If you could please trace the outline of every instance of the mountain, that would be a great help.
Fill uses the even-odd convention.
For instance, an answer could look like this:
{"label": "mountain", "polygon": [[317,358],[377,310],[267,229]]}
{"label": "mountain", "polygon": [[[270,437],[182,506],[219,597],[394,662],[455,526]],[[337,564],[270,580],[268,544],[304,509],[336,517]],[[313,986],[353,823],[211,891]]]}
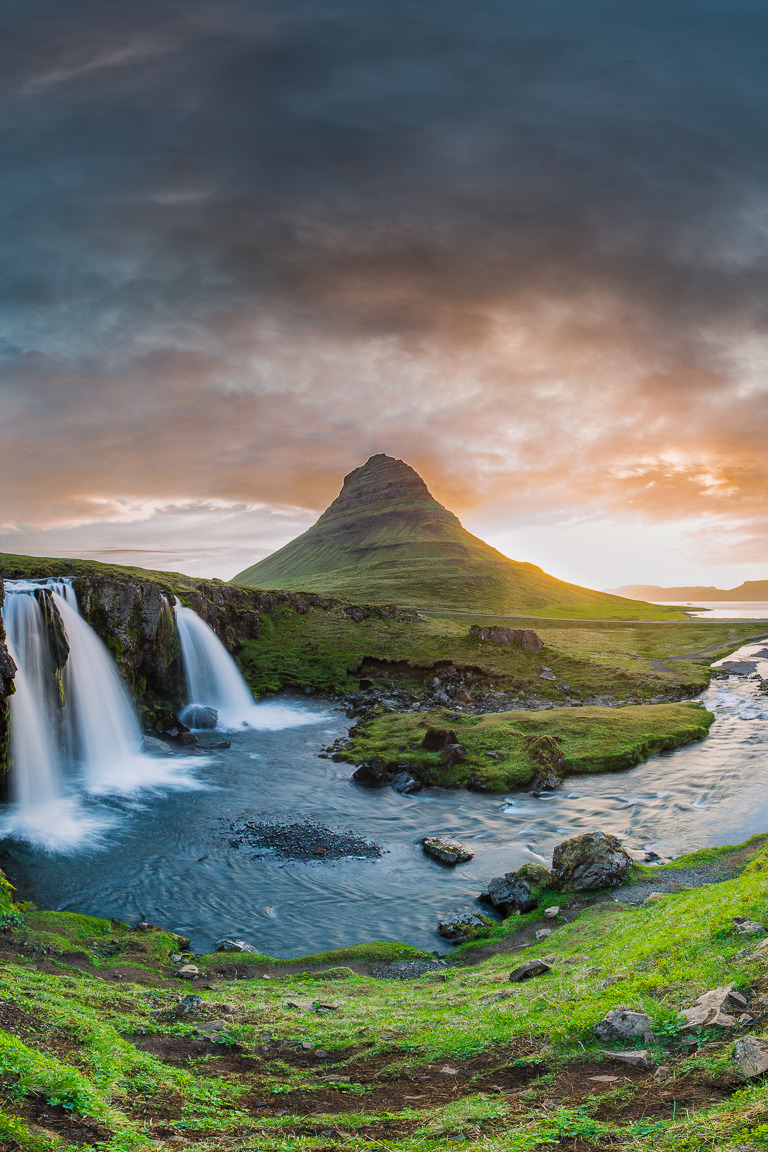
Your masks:
{"label": "mountain", "polygon": [[639,585],[629,585],[615,590],[616,594],[640,599],[679,602],[699,601],[752,602],[768,601],[768,579],[759,581],[746,581],[736,588],[726,590],[708,586],[693,586],[667,587]]}
{"label": "mountain", "polygon": [[345,477],[341,493],[310,529],[270,556],[234,576],[233,582],[259,588],[317,592],[366,602],[391,603],[417,608],[445,608],[483,613],[633,619],[669,618],[670,612],[643,603],[561,582],[532,564],[514,562],[465,530],[456,516],[436,501],[419,475],[404,462],[379,453]]}

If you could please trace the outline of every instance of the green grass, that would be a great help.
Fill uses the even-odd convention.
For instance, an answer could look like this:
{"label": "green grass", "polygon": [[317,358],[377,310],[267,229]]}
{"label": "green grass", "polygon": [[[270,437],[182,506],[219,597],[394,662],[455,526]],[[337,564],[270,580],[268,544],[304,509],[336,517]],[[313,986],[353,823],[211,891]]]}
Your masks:
{"label": "green grass", "polygon": [[[344,746],[344,757],[358,764],[377,756],[391,766],[406,766],[440,787],[464,786],[472,775],[494,791],[531,783],[540,769],[530,750],[531,737],[550,736],[557,742],[564,758],[563,775],[605,772],[628,768],[659,752],[667,751],[704,738],[715,717],[696,702],[687,703],[610,708],[592,707],[527,712],[521,711],[455,718],[455,713],[395,713],[375,717],[361,726]],[[442,752],[424,750],[420,745],[429,726],[453,730],[468,754],[467,760],[446,768]]]}
{"label": "green grass", "polygon": [[[680,1044],[674,1025],[681,1011],[707,989],[731,981],[750,996],[758,1035],[767,1029],[766,960],[729,931],[734,915],[768,918],[768,853],[764,837],[717,853],[746,868],[733,880],[667,896],[663,903],[642,908],[600,903],[572,915],[543,944],[527,947],[521,957],[547,956],[553,970],[540,978],[511,986],[507,976],[522,954],[499,952],[472,966],[458,965],[407,983],[372,979],[339,966],[344,958],[358,968],[366,951],[349,949],[327,954],[328,974],[310,958],[270,967],[271,978],[225,980],[212,985],[168,981],[168,963],[147,966],[148,985],[103,980],[97,951],[92,971],[73,970],[56,952],[46,953],[47,972],[29,944],[69,932],[71,946],[110,935],[113,924],[35,911],[35,928],[5,930],[0,979],[0,1141],[33,1152],[67,1148],[66,1115],[95,1133],[85,1143],[112,1152],[163,1146],[176,1134],[198,1152],[230,1145],[259,1152],[313,1150],[513,1152],[610,1146],[623,1152],[725,1152],[739,1144],[760,1149],[768,1132],[768,1087],[765,1077],[741,1083],[731,1068],[732,1033],[702,1029],[691,1048]],[[591,1029],[614,1006],[647,1011],[657,1035],[648,1045],[653,1064],[667,1064],[671,1079],[658,1086],[650,1072],[625,1079]],[[201,995],[203,1006],[190,1016],[174,1012],[177,997],[189,991]],[[223,1017],[226,1028],[221,1043],[206,1041],[196,1025]],[[292,1055],[302,1042],[327,1052],[323,1062]],[[155,1044],[179,1046],[174,1062],[140,1049]],[[533,915],[499,926],[497,944],[505,933],[537,924]],[[493,1086],[517,1071],[523,1079],[511,1093]],[[65,1118],[61,1144],[49,1127],[53,1110]],[[313,1102],[320,1092],[335,1102],[331,1114]],[[698,854],[675,862],[679,867],[704,860]],[[589,1080],[599,1074],[619,1077],[609,1084]],[[454,1091],[436,1092],[454,1074]]]}

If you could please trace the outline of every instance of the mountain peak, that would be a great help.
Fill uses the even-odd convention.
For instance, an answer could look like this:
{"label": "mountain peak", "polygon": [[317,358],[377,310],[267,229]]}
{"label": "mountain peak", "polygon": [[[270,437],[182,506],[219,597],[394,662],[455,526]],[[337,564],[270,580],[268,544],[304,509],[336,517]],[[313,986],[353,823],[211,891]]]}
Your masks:
{"label": "mountain peak", "polygon": [[[370,457],[365,463],[345,476],[340,494],[320,517],[316,527],[324,526],[339,517],[364,507],[368,516],[387,513],[425,520],[433,519],[458,525],[460,521],[434,499],[423,480],[415,470],[405,462],[381,452]],[[378,505],[378,512],[374,512],[374,505]]]}

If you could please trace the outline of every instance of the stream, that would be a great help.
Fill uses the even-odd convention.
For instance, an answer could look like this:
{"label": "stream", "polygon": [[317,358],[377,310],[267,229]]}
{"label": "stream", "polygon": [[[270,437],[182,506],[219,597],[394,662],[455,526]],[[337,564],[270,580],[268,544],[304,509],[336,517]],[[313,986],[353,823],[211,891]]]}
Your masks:
{"label": "stream", "polygon": [[[768,828],[768,696],[758,694],[758,681],[736,676],[714,681],[701,700],[718,716],[708,738],[620,773],[567,778],[561,791],[537,798],[525,793],[487,795],[432,788],[407,797],[386,788],[370,791],[351,782],[352,767],[317,755],[350,724],[331,704],[305,698],[257,704],[274,730],[245,729],[228,734],[232,747],[185,757],[175,789],[165,786],[173,760],[157,758],[164,774],[156,790],[141,788],[131,795],[93,795],[86,813],[95,831],[74,852],[47,852],[16,840],[4,841],[4,864],[25,897],[39,905],[137,922],[142,917],[189,937],[196,952],[210,951],[223,936],[247,940],[262,952],[287,958],[373,940],[402,941],[429,949],[448,949],[435,930],[437,921],[453,911],[477,908],[475,897],[489,879],[533,859],[549,864],[554,845],[567,837],[595,828],[620,836],[628,849],[650,848],[667,858],[707,846],[739,842]],[[381,849],[381,855],[358,858],[285,859],[268,848],[251,846],[229,828],[244,821],[312,822],[338,832],[348,831]],[[424,856],[419,840],[430,832],[455,836],[475,850],[473,861],[451,870]],[[727,659],[755,659],[761,676],[768,677],[768,648],[765,641],[747,645]]]}

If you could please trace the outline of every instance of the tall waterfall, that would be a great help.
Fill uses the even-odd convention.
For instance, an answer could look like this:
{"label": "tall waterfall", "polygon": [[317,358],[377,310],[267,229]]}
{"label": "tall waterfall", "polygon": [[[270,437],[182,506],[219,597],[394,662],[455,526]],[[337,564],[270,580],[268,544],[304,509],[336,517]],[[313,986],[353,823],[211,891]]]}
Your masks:
{"label": "tall waterfall", "polygon": [[195,705],[214,708],[218,714],[218,727],[232,730],[244,727],[266,730],[275,730],[309,723],[317,719],[317,714],[311,715],[286,705],[256,703],[233,659],[211,628],[191,609],[184,606],[176,599],[174,606],[188,696],[188,707]]}
{"label": "tall waterfall", "polygon": [[15,693],[10,697],[11,759],[11,809],[3,815],[0,830],[49,847],[63,848],[75,845],[110,822],[88,810],[87,797],[94,794],[132,794],[139,788],[199,786],[188,773],[189,759],[179,758],[168,761],[142,754],[142,738],[135,711],[108,650],[81,615],[69,580],[6,581],[3,614],[9,651],[16,664]]}

